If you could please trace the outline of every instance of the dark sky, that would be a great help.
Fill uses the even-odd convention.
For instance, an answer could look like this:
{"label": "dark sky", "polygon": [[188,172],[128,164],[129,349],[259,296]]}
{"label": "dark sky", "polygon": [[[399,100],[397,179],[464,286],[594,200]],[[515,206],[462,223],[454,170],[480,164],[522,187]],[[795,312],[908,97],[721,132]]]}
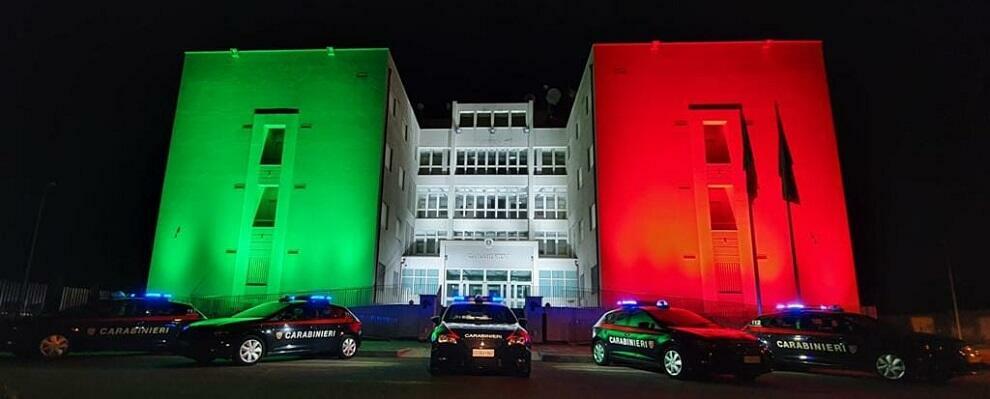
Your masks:
{"label": "dark sky", "polygon": [[585,4],[574,1],[483,1],[431,2],[399,7],[335,1],[281,2],[255,7],[243,2],[163,2],[158,6],[131,4],[112,6],[94,2],[49,3],[23,1],[6,4],[0,12],[2,53],[3,141],[0,166],[5,188],[0,200],[0,278],[20,280],[26,260],[35,213],[46,181],[57,181],[42,222],[33,278],[40,281],[60,279],[73,286],[141,287],[145,280],[181,69],[183,50],[351,47],[390,47],[412,102],[424,103],[426,115],[444,115],[447,101],[515,101],[532,92],[541,98],[544,84],[564,89],[576,87],[593,42],[777,39],[823,39],[863,302],[878,304],[881,312],[903,312],[949,308],[946,262],[955,267],[962,308],[990,308],[988,245],[988,148],[990,132],[990,94],[986,75],[990,69],[990,7],[983,1],[942,1],[894,6],[862,2],[733,2],[611,1]]}

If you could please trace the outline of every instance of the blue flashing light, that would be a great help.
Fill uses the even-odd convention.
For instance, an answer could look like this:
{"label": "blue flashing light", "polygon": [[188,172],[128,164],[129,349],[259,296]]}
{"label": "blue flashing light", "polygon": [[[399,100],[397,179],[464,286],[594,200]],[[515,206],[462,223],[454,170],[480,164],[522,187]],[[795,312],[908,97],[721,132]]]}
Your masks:
{"label": "blue flashing light", "polygon": [[308,298],[312,301],[329,301],[333,298],[332,297],[328,295],[313,295]]}
{"label": "blue flashing light", "polygon": [[451,299],[455,302],[461,302],[466,301],[466,298],[463,296],[456,296]]}
{"label": "blue flashing light", "polygon": [[639,303],[635,300],[621,300],[617,302],[618,307],[619,306],[635,306]]}
{"label": "blue flashing light", "polygon": [[491,303],[492,302],[503,302],[503,298],[499,296],[494,296],[490,298]]}
{"label": "blue flashing light", "polygon": [[[170,294],[154,293],[145,293],[143,298],[150,299],[167,299],[172,297],[172,295]],[[133,293],[130,297],[134,297]]]}
{"label": "blue flashing light", "polygon": [[778,304],[776,307],[777,310],[796,310],[805,309],[805,305],[798,303],[791,303],[787,304]]}

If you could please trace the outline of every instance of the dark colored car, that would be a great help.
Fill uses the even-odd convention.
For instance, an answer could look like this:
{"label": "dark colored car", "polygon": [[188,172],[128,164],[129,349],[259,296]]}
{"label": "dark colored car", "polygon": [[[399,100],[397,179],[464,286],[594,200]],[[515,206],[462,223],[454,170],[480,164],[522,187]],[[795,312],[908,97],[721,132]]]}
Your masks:
{"label": "dark colored car", "polygon": [[694,378],[717,373],[736,375],[739,379],[750,380],[770,371],[771,361],[766,347],[754,337],[737,330],[725,328],[689,310],[669,307],[664,300],[651,305],[630,301],[621,301],[620,307],[604,314],[593,328],[592,354],[594,362],[599,365],[608,365],[614,361],[634,362],[660,366],[667,375],[680,379]]}
{"label": "dark colored car", "polygon": [[442,316],[436,316],[432,318],[436,326],[431,335],[431,351],[429,370],[432,375],[444,372],[470,372],[487,371],[511,373],[521,377],[529,377],[531,370],[531,340],[528,332],[524,327],[527,320],[517,318],[511,309],[498,301],[491,301],[483,297],[477,297],[466,301],[462,300],[456,301],[445,309]]}
{"label": "dark colored car", "polygon": [[334,353],[342,359],[348,359],[356,355],[361,342],[361,321],[346,307],[331,304],[329,297],[314,295],[288,297],[258,305],[226,318],[217,318],[191,324],[182,330],[178,338],[177,352],[200,363],[207,363],[219,358],[229,358],[237,365],[253,365],[266,356],[282,354],[313,354]]}
{"label": "dark colored car", "polygon": [[168,351],[182,328],[192,322],[204,319],[203,315],[190,305],[170,301],[167,296],[149,293],[147,297],[103,300],[51,314],[45,314],[16,321],[10,325],[5,344],[10,351],[23,356],[40,356],[47,359],[55,359],[65,356],[71,351]]}
{"label": "dark colored car", "polygon": [[798,305],[784,306],[778,313],[760,316],[743,329],[765,342],[772,352],[775,368],[801,370],[813,367],[847,369],[874,372],[886,380],[900,380],[906,378],[925,378],[937,381],[945,381],[954,376],[971,371],[980,361],[980,354],[960,340],[947,337],[902,331],[884,325],[874,318],[859,314],[845,312],[835,307],[808,308]]}

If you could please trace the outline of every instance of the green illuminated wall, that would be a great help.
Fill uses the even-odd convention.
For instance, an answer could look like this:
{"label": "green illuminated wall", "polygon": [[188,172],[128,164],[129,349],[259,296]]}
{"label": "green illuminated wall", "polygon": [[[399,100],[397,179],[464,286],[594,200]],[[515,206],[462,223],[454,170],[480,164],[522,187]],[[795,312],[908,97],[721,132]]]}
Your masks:
{"label": "green illuminated wall", "polygon": [[[194,297],[277,293],[373,286],[379,215],[378,214],[389,66],[388,50],[382,49],[324,50],[191,52],[186,54],[152,257],[148,290],[171,293],[177,297]],[[286,129],[281,167],[260,166],[268,128]],[[258,204],[267,186],[278,185],[274,228],[265,229],[253,226]],[[270,253],[265,274],[258,278],[257,253]],[[270,234],[270,250],[258,245],[261,230]]]}

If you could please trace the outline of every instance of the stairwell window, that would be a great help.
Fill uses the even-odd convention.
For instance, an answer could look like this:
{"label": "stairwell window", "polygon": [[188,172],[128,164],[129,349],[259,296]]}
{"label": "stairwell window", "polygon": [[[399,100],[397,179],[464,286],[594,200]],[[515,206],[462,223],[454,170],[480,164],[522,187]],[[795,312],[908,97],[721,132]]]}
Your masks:
{"label": "stairwell window", "polygon": [[278,193],[278,187],[264,187],[262,194],[259,200],[252,226],[255,227],[274,227],[277,209]]}
{"label": "stairwell window", "polygon": [[706,163],[711,164],[729,164],[731,160],[725,133],[725,122],[712,122],[706,121],[703,126],[705,149]]}
{"label": "stairwell window", "polygon": [[733,209],[726,189],[722,187],[709,187],[709,202],[711,225],[711,230],[737,230]]}
{"label": "stairwell window", "polygon": [[280,165],[282,161],[284,146],[285,132],[285,128],[269,128],[267,132],[264,145],[262,152],[261,163],[263,165]]}

